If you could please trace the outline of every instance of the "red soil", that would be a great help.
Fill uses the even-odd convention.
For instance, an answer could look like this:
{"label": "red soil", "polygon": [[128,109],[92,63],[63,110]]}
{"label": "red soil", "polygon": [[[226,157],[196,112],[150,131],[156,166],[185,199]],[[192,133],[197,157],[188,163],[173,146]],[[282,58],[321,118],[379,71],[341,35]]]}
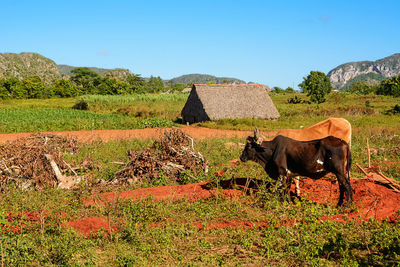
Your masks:
{"label": "red soil", "polygon": [[[158,137],[163,129],[153,128],[149,129],[116,130],[96,130],[74,131],[57,132],[57,131],[43,133],[47,133],[59,135],[66,137],[77,137],[79,142],[89,142],[101,140],[101,141],[122,140],[127,140],[135,138],[141,140],[150,139],[154,139]],[[229,138],[234,137],[242,137],[244,138],[251,134],[251,131],[226,130],[202,128],[189,126],[180,128],[188,135],[196,139],[217,138],[221,138],[225,137]],[[31,135],[33,133],[11,133],[9,134],[0,134],[0,143],[4,143],[8,141],[13,141],[17,139]]]}
{"label": "red soil", "polygon": [[104,205],[105,202],[110,202],[118,200],[118,199],[123,200],[131,199],[136,200],[145,199],[151,197],[151,199],[156,201],[167,200],[173,200],[186,199],[190,201],[194,201],[208,198],[212,196],[217,196],[219,193],[228,198],[240,197],[243,193],[240,191],[232,189],[222,190],[217,191],[208,189],[206,188],[207,182],[200,182],[202,183],[197,183],[185,185],[142,188],[134,190],[118,192],[107,192],[94,195],[83,201],[84,205]]}
{"label": "red soil", "polygon": [[[396,213],[400,210],[400,194],[382,185],[376,183],[368,179],[363,179],[359,180],[355,179],[351,181],[353,191],[353,197],[355,205],[358,207],[357,211],[340,215],[328,216],[320,219],[324,220],[345,221],[346,219],[353,220],[363,220],[367,221],[370,217],[378,220],[382,220],[386,219],[392,222],[396,221],[398,216]],[[305,197],[318,203],[326,203],[337,204],[339,197],[339,190],[338,185],[332,185],[331,182],[324,180],[320,180],[314,181],[310,179],[305,179],[303,184],[301,184],[302,193]]]}
{"label": "red soil", "polygon": [[109,224],[107,218],[103,217],[89,217],[76,221],[72,221],[67,223],[68,227],[71,227],[80,232],[86,237],[93,235],[98,231],[100,230],[104,231],[106,236],[111,233],[110,232],[110,228],[114,231],[119,231],[119,225],[114,223]]}
{"label": "red soil", "polygon": [[40,218],[44,219],[47,216],[34,211],[31,211],[27,212],[20,212],[16,213],[8,212],[6,217],[4,223],[0,224],[0,232],[10,232],[21,233],[25,230],[28,230],[38,226],[40,223]]}

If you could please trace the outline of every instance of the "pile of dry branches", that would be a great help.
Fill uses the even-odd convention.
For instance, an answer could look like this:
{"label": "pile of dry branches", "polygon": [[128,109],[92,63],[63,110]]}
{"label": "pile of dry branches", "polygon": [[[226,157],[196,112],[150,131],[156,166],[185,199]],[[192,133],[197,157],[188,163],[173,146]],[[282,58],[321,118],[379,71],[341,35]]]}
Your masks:
{"label": "pile of dry branches", "polygon": [[139,153],[131,150],[128,153],[129,161],[124,168],[116,173],[114,179],[109,183],[114,184],[132,184],[145,181],[151,182],[156,179],[159,179],[161,175],[165,175],[170,179],[180,182],[182,182],[182,178],[185,174],[190,176],[189,172],[196,174],[208,171],[208,165],[202,154],[194,149],[194,143],[192,138],[179,129],[173,129],[169,130],[164,130],[160,135],[160,140],[154,142],[152,147],[145,149]]}
{"label": "pile of dry branches", "polygon": [[0,145],[0,187],[4,189],[4,185],[14,182],[20,189],[27,189],[33,185],[36,189],[41,189],[45,186],[56,187],[63,187],[67,181],[66,177],[62,174],[62,170],[70,169],[70,166],[62,159],[62,152],[76,153],[78,151],[77,140],[73,138],[65,138],[60,136],[54,135],[33,134],[33,135],[10,142],[4,145]]}

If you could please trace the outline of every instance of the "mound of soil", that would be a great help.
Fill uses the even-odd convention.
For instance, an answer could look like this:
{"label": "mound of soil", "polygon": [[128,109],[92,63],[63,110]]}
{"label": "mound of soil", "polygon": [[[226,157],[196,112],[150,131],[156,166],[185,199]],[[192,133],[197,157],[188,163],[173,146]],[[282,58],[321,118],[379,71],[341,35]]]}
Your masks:
{"label": "mound of soil", "polygon": [[[327,219],[339,221],[343,221],[346,219],[355,220],[360,219],[365,221],[371,218],[382,220],[386,219],[390,221],[396,221],[398,216],[397,213],[400,209],[400,194],[395,192],[392,190],[369,179],[352,179],[351,183],[353,191],[353,198],[355,204],[359,209],[349,214],[330,216],[321,219]],[[339,189],[337,185],[332,185],[331,181],[323,180],[314,181],[311,179],[304,179],[301,189],[305,198],[312,200],[318,203],[326,203],[337,204],[339,197]]]}
{"label": "mound of soil", "polygon": [[186,199],[190,201],[195,201],[208,198],[212,196],[217,196],[219,191],[224,196],[230,198],[242,196],[243,192],[235,189],[215,190],[210,190],[208,186],[207,187],[208,182],[201,182],[192,184],[184,185],[143,188],[133,190],[118,192],[107,192],[93,195],[83,201],[84,205],[102,205],[113,202],[117,200],[126,200],[130,199],[134,200],[138,200],[150,198],[155,201],[170,200],[175,200]]}
{"label": "mound of soil", "polygon": [[88,217],[80,220],[68,222],[66,226],[71,227],[83,234],[86,237],[88,237],[96,234],[96,232],[103,231],[105,236],[108,236],[111,232],[112,231],[119,231],[119,225],[115,223],[108,222],[107,218],[103,217]]}

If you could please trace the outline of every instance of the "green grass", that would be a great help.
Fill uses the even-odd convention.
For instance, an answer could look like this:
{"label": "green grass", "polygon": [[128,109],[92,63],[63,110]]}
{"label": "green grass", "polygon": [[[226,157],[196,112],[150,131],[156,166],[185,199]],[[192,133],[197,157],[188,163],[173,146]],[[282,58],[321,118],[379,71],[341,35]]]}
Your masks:
{"label": "green grass", "polygon": [[137,117],[159,117],[164,119],[175,120],[180,116],[180,113],[187,99],[188,94],[178,93],[173,94],[144,94],[120,96],[111,96],[89,95],[81,96],[76,100],[78,101],[82,100],[88,103],[89,110],[98,113],[114,113]]}
{"label": "green grass", "polygon": [[[49,189],[42,191],[19,191],[11,185],[6,188],[7,194],[0,194],[0,227],[7,213],[35,211],[44,215],[44,221],[26,228],[20,233],[2,232],[0,239],[3,250],[2,259],[5,266],[22,265],[146,265],[204,265],[208,266],[223,265],[358,265],[392,265],[400,260],[400,228],[398,223],[377,222],[373,220],[359,224],[353,222],[341,223],[319,221],[320,216],[342,213],[333,205],[321,205],[306,201],[290,204],[281,201],[274,190],[262,189],[247,197],[230,200],[217,196],[207,200],[192,202],[182,200],[157,202],[147,199],[138,202],[128,201],[119,201],[113,205],[88,207],[83,206],[82,200],[89,195],[91,189],[83,185],[80,190],[68,191]],[[130,140],[118,142],[80,144],[80,152],[76,155],[65,155],[66,160],[72,165],[78,165],[86,157],[91,157],[98,168],[86,174],[89,179],[110,179],[122,166],[110,163],[114,161],[127,161],[128,149],[140,150],[151,145],[151,141]],[[195,147],[209,160],[210,170],[208,175],[201,174],[199,179],[216,181],[213,172],[222,168],[221,164],[240,156],[243,140],[238,138],[224,139],[197,140]],[[113,232],[112,236],[104,236],[101,232],[93,237],[86,238],[71,230],[66,230],[65,223],[71,220],[77,220],[84,217],[105,217],[112,222],[124,222],[120,232]],[[269,222],[269,228],[200,230],[193,225],[199,223],[205,227],[217,222],[232,221]],[[228,179],[234,177],[251,177],[267,180],[264,170],[258,164],[246,163],[230,168],[224,177]],[[370,138],[370,144],[389,149],[400,141],[391,131],[384,130],[381,134]],[[356,163],[365,162],[366,156],[364,143],[366,135],[362,134],[353,140],[353,158]],[[373,162],[380,157],[391,158],[400,161],[399,156],[387,154],[372,157]],[[286,226],[282,225],[282,220],[295,220],[297,224]],[[131,189],[139,186],[154,186],[155,184],[137,185],[113,190]],[[16,220],[13,226],[22,226],[20,221]],[[353,167],[353,177],[357,175]],[[173,185],[175,181],[166,184]]]}
{"label": "green grass", "polygon": [[97,130],[104,129],[135,129],[161,127],[168,127],[172,125],[171,121],[159,118],[143,118],[145,119],[134,118],[117,114],[97,114],[92,112],[69,109],[46,108],[46,109],[37,108],[33,109],[0,109],[0,133],[27,132],[54,131],[88,130],[93,129]]}

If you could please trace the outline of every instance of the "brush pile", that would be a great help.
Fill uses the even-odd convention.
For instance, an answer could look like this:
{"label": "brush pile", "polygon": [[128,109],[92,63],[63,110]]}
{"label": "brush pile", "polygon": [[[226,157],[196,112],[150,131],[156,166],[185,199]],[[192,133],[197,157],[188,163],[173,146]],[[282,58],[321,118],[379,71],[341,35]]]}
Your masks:
{"label": "brush pile", "polygon": [[33,134],[33,135],[10,142],[4,145],[0,145],[0,187],[3,191],[5,184],[14,183],[20,188],[25,190],[32,186],[36,189],[39,190],[46,186],[55,187],[63,187],[67,181],[71,180],[64,176],[61,171],[66,171],[71,167],[62,159],[62,152],[76,153],[78,151],[77,140],[73,138],[65,138],[60,136],[54,135]]}
{"label": "brush pile", "polygon": [[129,161],[124,168],[116,173],[114,178],[110,182],[111,184],[124,185],[129,185],[146,181],[151,182],[159,178],[163,175],[173,180],[183,183],[183,178],[185,174],[189,176],[193,173],[196,175],[202,172],[208,172],[208,167],[207,163],[202,154],[194,149],[194,143],[192,138],[179,129],[172,129],[161,132],[159,140],[155,141],[151,147],[145,149],[140,152],[129,150],[128,155]]}

